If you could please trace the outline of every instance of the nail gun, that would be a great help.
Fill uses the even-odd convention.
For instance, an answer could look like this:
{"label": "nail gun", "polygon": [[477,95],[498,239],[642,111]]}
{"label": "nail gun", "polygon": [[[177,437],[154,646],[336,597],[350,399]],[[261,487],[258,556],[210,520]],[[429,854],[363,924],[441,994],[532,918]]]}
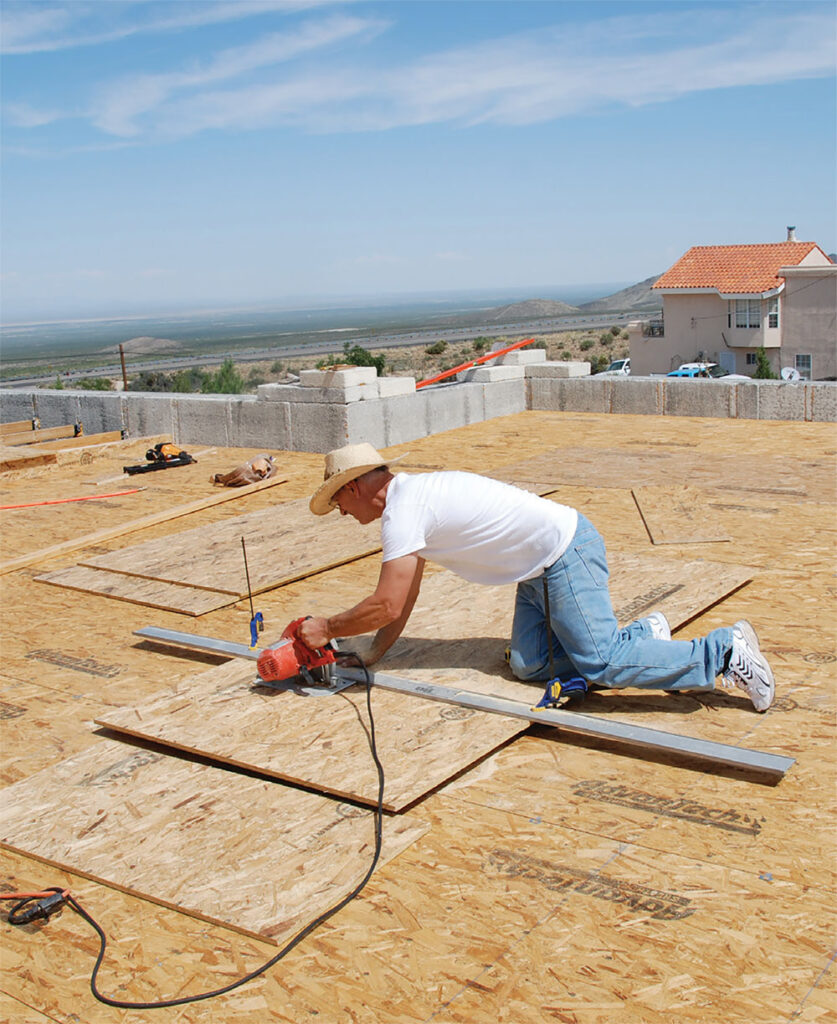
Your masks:
{"label": "nail gun", "polygon": [[301,617],[290,623],[283,632],[279,643],[271,647],[267,647],[260,652],[257,659],[257,669],[261,680],[266,683],[291,682],[301,678],[308,686],[332,687],[332,670],[336,662],[337,650],[331,642],[316,651],[310,648],[298,637],[298,630],[305,617]]}

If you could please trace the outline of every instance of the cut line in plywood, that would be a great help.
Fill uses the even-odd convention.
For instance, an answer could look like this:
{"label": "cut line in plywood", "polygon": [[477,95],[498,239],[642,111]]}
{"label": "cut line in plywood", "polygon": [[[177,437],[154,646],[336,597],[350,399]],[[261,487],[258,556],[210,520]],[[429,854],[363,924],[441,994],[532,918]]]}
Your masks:
{"label": "cut line in plywood", "polygon": [[717,515],[711,508],[706,493],[687,485],[680,487],[642,487],[632,489],[632,495],[652,543],[656,545],[719,542],[728,542],[732,537],[717,523]]}
{"label": "cut line in plywood", "polygon": [[[374,813],[312,793],[102,738],[92,748],[5,789],[0,816],[0,845],[157,903],[277,944],[286,940],[348,893],[363,876],[374,852]],[[384,821],[381,863],[387,862],[427,832],[429,825],[406,815]]]}
{"label": "cut line in plywood", "polygon": [[238,600],[237,596],[226,593],[157,580],[151,580],[83,566],[74,566],[37,577],[37,581],[82,592],[89,593],[159,609],[197,616],[228,606]]}
{"label": "cut line in plywood", "polygon": [[362,557],[380,550],[378,523],[361,526],[350,518],[337,515],[316,517],[310,513],[307,499],[300,499],[207,526],[201,527],[86,560],[82,564],[94,568],[213,590],[244,597],[248,591],[241,545],[241,538],[246,540],[251,590],[255,594]]}
{"label": "cut line in plywood", "polygon": [[[200,674],[133,707],[111,710],[96,719],[98,725],[343,797],[374,805],[377,798],[377,773],[369,754],[366,736],[366,699],[364,687],[354,687],[336,696],[307,697],[252,685],[256,677],[254,663],[237,660]],[[378,752],[386,774],[384,807],[392,812],[403,809],[527,728],[527,723],[476,711],[402,698],[399,694],[378,690],[372,696]]]}

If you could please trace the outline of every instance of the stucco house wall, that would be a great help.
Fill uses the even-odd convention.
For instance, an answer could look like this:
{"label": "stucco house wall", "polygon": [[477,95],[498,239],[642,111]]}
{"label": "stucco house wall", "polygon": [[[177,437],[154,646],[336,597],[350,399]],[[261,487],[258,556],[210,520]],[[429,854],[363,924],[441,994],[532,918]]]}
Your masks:
{"label": "stucco house wall", "polygon": [[798,356],[811,356],[811,379],[818,380],[837,378],[837,265],[830,264],[826,266],[809,265],[782,268],[781,273],[785,277],[783,341],[781,355],[782,366],[796,367]]}

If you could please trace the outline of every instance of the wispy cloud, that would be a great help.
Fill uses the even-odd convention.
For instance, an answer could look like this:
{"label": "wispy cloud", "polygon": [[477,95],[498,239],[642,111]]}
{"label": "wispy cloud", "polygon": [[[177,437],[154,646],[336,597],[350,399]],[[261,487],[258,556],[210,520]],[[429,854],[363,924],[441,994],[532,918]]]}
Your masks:
{"label": "wispy cloud", "polygon": [[167,106],[176,105],[175,97],[185,92],[193,92],[224,81],[242,78],[257,70],[272,67],[361,35],[368,37],[382,30],[384,24],[372,20],[339,15],[334,17],[306,22],[294,30],[269,34],[252,43],[221,51],[206,61],[183,70],[168,73],[135,75],[108,83],[92,106],[90,118],[97,127],[109,134],[128,137],[139,135],[143,129],[138,121],[144,113],[155,112],[164,119]]}
{"label": "wispy cloud", "polygon": [[36,9],[30,0],[6,0],[0,13],[0,52],[7,54],[28,54],[104,44],[137,35],[174,31],[237,20],[273,12],[290,13],[342,0],[207,0],[180,0],[175,5],[168,0],[137,0],[121,3],[74,0],[39,4]]}
{"label": "wispy cloud", "polygon": [[[208,130],[239,131],[286,125],[312,132],[373,131],[437,123],[527,125],[594,111],[669,101],[698,91],[768,84],[834,74],[834,15],[827,6],[784,9],[766,6],[672,8],[648,15],[629,15],[527,32],[420,56],[396,65],[383,48],[376,49],[372,60],[361,48],[387,27],[379,20],[345,15],[312,18],[285,32],[265,35],[251,43],[220,51],[200,62],[164,73],[134,75],[102,83],[87,107],[84,117],[105,136],[141,141],[187,137]],[[243,0],[231,5],[221,0],[214,4],[179,4],[168,20],[214,16],[220,20],[226,9],[266,8]],[[17,124],[46,125],[56,115],[17,105]],[[167,21],[158,14],[157,26]]]}

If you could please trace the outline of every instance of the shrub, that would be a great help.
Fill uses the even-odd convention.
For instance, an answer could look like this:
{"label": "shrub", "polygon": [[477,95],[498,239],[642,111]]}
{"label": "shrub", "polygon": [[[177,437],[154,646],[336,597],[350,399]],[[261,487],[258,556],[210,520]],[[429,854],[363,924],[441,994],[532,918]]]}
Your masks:
{"label": "shrub", "polygon": [[591,338],[585,338],[580,341],[579,346],[580,350],[584,352],[588,350],[594,346],[594,342]]}
{"label": "shrub", "polygon": [[84,378],[76,382],[76,387],[82,389],[89,390],[106,391],[111,390],[111,379],[104,377],[96,377],[92,378]]}
{"label": "shrub", "polygon": [[619,325],[613,325],[610,329],[610,333],[615,337],[616,337],[621,333],[622,329]]}
{"label": "shrub", "polygon": [[542,339],[538,339],[533,343],[529,346],[524,346],[524,348],[535,349],[547,350],[547,342]]}
{"label": "shrub", "polygon": [[277,375],[283,372],[283,365],[281,361],[277,360],[272,363],[270,368],[270,372]]}
{"label": "shrub", "polygon": [[602,346],[608,346],[612,345],[614,338],[612,334],[608,333],[604,333],[600,335],[599,341]]}
{"label": "shrub", "polygon": [[242,376],[236,369],[232,359],[228,357],[222,364],[219,370],[215,373],[207,373],[204,377],[201,388],[201,392],[207,394],[241,394],[245,389],[245,382]]}
{"label": "shrub", "polygon": [[161,371],[141,371],[130,383],[130,390],[134,391],[153,392],[168,392],[173,390],[171,377]]}
{"label": "shrub", "polygon": [[560,356],[561,360],[568,361],[572,360],[572,354],[569,350],[565,349],[561,351]]}
{"label": "shrub", "polygon": [[383,376],[385,372],[386,356],[382,353],[376,356],[364,348],[358,345],[352,346],[350,342],[344,342],[344,358],[346,362],[356,366],[375,366],[378,376]]}
{"label": "shrub", "polygon": [[195,367],[191,367],[173,373],[170,378],[170,390],[177,393],[192,393],[201,392],[205,375],[204,371]]}
{"label": "shrub", "polygon": [[478,352],[482,352],[488,347],[489,343],[489,339],[481,336],[474,339],[472,343],[473,350]]}
{"label": "shrub", "polygon": [[753,375],[754,379],[777,379],[777,375],[773,371],[770,365],[769,360],[766,354],[764,347],[760,346],[756,352],[756,369]]}
{"label": "shrub", "polygon": [[449,344],[445,341],[441,339],[425,349],[425,353],[428,355],[442,355],[446,350]]}

